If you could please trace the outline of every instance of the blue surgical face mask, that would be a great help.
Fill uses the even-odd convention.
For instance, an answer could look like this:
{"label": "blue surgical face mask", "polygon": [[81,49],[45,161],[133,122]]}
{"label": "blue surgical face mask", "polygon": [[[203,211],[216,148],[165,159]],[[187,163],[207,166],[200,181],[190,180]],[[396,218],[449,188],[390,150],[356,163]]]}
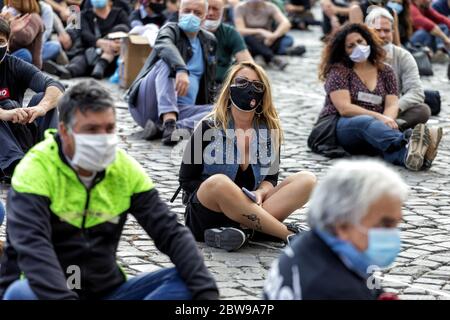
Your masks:
{"label": "blue surgical face mask", "polygon": [[201,24],[201,19],[195,15],[191,13],[189,14],[181,14],[179,18],[178,25],[183,31],[191,33],[192,32],[197,32],[200,30]]}
{"label": "blue surgical face mask", "polygon": [[353,62],[357,63],[366,61],[370,55],[371,51],[371,47],[368,45],[357,45],[353,50],[350,56],[349,57]]}
{"label": "blue surgical face mask", "polygon": [[387,7],[395,11],[397,14],[398,16],[403,10],[403,5],[399,3],[390,1],[387,3]]}
{"label": "blue surgical face mask", "polygon": [[93,7],[97,9],[100,9],[106,7],[106,6],[108,2],[108,0],[90,0]]}
{"label": "blue surgical face mask", "polygon": [[400,251],[401,247],[400,231],[396,228],[372,228],[367,231],[368,239],[368,248],[363,252],[369,261],[370,264],[375,265],[383,269],[393,263]]}

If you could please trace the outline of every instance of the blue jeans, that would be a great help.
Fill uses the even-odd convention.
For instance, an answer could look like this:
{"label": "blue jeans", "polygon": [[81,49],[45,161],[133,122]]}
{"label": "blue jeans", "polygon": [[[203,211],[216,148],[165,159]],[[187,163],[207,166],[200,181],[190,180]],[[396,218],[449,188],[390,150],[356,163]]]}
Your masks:
{"label": "blue jeans", "polygon": [[339,118],[336,128],[336,135],[338,143],[348,152],[355,155],[381,156],[386,161],[393,164],[404,166],[407,151],[406,146],[408,140],[405,135],[407,132],[403,133],[397,130],[391,128],[382,122],[371,116],[365,115],[350,117],[343,117]]}
{"label": "blue jeans", "polygon": [[[0,169],[4,170],[18,160],[22,159],[24,155],[24,151],[15,136],[7,121],[0,121],[0,146],[2,146],[0,149]],[[44,132],[49,128],[57,128],[58,120],[58,116],[56,107],[48,112],[45,116],[37,118],[35,122],[37,126],[39,135],[38,140],[42,140],[44,136]],[[37,106],[42,99],[45,93],[36,93],[31,99],[27,107]]]}
{"label": "blue jeans", "polygon": [[276,54],[281,55],[285,55],[288,48],[294,45],[294,41],[293,37],[289,35],[284,35],[280,41],[280,43],[276,52]]}
{"label": "blue jeans", "polygon": [[[428,47],[432,49],[434,53],[437,49],[443,49],[446,51],[445,49],[446,47],[442,39],[433,35],[425,30],[421,29],[414,32],[410,39],[411,44],[416,45],[423,45]],[[443,24],[439,24],[440,29],[448,36],[450,36],[450,32],[447,26]]]}
{"label": "blue jeans", "polygon": [[30,51],[27,49],[24,48],[17,50],[11,53],[11,55],[23,60],[31,64],[32,64],[32,55]]}
{"label": "blue jeans", "polygon": [[[155,272],[143,274],[135,277],[126,282],[114,290],[103,298],[105,300],[192,300],[192,295],[184,282],[180,277],[175,268],[166,268]],[[4,295],[4,300],[37,300],[37,297],[30,287],[27,280],[17,280],[9,286]]]}
{"label": "blue jeans", "polygon": [[177,96],[175,88],[175,82],[173,78],[169,78],[170,70],[168,66],[163,60],[159,60],[145,78],[141,80],[137,99],[135,107],[130,106],[129,110],[133,118],[139,126],[144,127],[146,123],[149,119],[156,123],[161,122],[161,116],[166,113],[174,112],[178,115],[177,122],[177,127],[182,128],[193,129],[197,121],[199,121],[212,110],[213,105],[177,105]]}
{"label": "blue jeans", "polygon": [[56,60],[62,48],[60,43],[57,41],[48,41],[44,43],[42,51],[42,60],[45,61],[52,60]]}
{"label": "blue jeans", "polygon": [[4,220],[5,214],[5,209],[3,204],[0,200],[0,226],[1,226]]}

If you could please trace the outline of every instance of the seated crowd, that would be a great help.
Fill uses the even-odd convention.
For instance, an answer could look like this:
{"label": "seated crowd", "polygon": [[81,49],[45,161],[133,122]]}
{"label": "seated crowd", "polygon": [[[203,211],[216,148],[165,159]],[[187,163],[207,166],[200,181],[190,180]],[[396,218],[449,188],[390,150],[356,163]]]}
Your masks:
{"label": "seated crowd", "polygon": [[[382,299],[386,295],[381,287],[368,288],[367,281],[375,267],[388,267],[400,251],[399,225],[408,187],[388,163],[416,171],[430,169],[437,155],[444,130],[426,124],[435,108],[433,98],[440,93],[422,88],[420,68],[413,53],[423,50],[430,62],[450,62],[450,9],[448,0],[372,0],[366,1],[320,0],[325,20],[318,23],[311,11],[313,0],[180,0],[0,0],[0,181],[10,185],[6,206],[0,200],[0,225],[7,219],[5,244],[0,242],[0,298],[7,300],[61,299],[219,299],[219,290],[195,242],[234,252],[252,240],[286,243],[286,249],[272,265],[263,292],[265,299]],[[290,28],[305,32],[322,23],[325,42],[318,76],[324,83],[325,101],[307,141],[312,151],[332,158],[354,156],[376,157],[385,160],[340,160],[319,181],[311,171],[294,172],[279,182],[285,134],[270,81],[262,65],[285,71],[291,56],[302,56],[307,48],[294,42]],[[124,95],[131,117],[141,129],[140,138],[148,140],[161,139],[162,144],[173,147],[189,134],[178,173],[179,187],[172,202],[181,190],[184,207],[184,226],[160,197],[153,181],[135,159],[118,146],[115,102],[110,92],[94,80],[83,80],[67,89],[58,79],[81,77],[103,79],[117,72],[122,40],[110,35],[152,24],[159,30],[147,60]],[[163,254],[167,254],[175,266],[128,279],[116,261],[117,248],[129,213],[133,216]],[[308,202],[308,232],[305,226],[285,220]],[[24,102],[27,89],[35,92],[28,103]],[[74,272],[80,272],[79,279],[71,282]]]}

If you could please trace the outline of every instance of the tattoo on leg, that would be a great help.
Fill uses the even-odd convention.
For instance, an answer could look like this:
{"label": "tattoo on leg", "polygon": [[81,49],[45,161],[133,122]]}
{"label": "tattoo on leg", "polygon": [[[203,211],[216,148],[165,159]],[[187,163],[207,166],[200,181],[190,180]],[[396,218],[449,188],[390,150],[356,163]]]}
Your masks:
{"label": "tattoo on leg", "polygon": [[253,222],[253,228],[258,231],[262,231],[262,228],[260,218],[255,214],[243,214],[244,218],[245,217],[252,222]]}

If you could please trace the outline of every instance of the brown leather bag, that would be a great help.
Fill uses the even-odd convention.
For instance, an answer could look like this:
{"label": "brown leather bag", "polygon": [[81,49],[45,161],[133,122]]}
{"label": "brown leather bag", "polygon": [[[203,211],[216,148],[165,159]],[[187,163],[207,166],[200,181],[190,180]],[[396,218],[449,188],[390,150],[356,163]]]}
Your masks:
{"label": "brown leather bag", "polygon": [[[41,17],[35,13],[30,14],[30,18],[23,28],[17,31],[12,33],[9,42],[11,48],[18,49],[30,46],[35,40],[38,36],[38,35],[44,31],[43,23]],[[15,22],[14,20],[11,23],[12,26]]]}

